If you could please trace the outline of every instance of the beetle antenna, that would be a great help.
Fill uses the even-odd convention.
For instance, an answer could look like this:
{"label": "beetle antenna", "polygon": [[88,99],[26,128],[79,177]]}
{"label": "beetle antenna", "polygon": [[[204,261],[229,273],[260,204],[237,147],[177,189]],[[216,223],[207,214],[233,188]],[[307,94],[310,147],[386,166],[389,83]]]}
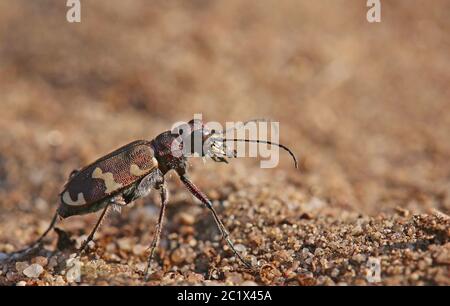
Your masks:
{"label": "beetle antenna", "polygon": [[272,145],[275,145],[285,150],[290,154],[294,161],[295,167],[298,168],[298,163],[297,159],[295,155],[290,149],[285,146],[281,144],[269,141],[262,140],[242,139],[232,138],[234,139],[229,139],[223,138],[222,141],[232,141],[236,142],[240,141],[241,142],[256,143],[260,143]]}
{"label": "beetle antenna", "polygon": [[223,135],[231,131],[233,131],[243,127],[249,123],[254,122],[269,122],[273,121],[271,119],[261,118],[256,118],[258,119],[254,119],[243,122],[232,127],[228,129],[218,132],[214,133],[217,135]]}

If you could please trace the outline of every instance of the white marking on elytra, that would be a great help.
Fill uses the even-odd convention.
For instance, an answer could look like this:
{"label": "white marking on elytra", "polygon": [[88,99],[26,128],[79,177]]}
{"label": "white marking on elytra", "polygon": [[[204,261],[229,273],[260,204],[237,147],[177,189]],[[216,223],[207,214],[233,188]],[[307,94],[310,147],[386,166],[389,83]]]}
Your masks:
{"label": "white marking on elytra", "polygon": [[109,194],[115,191],[123,186],[123,184],[115,182],[114,178],[112,173],[108,172],[104,173],[103,172],[99,167],[97,167],[92,174],[92,178],[102,179],[104,181],[105,185],[106,188],[105,193]]}
{"label": "white marking on elytra", "polygon": [[63,195],[62,199],[65,204],[72,206],[80,206],[86,204],[86,202],[83,193],[80,192],[77,197],[77,201],[73,201],[69,193],[69,191],[66,191]]}
{"label": "white marking on elytra", "polygon": [[135,176],[141,176],[147,173],[148,171],[149,170],[144,170],[140,169],[138,165],[134,164],[131,164],[130,169],[130,173]]}

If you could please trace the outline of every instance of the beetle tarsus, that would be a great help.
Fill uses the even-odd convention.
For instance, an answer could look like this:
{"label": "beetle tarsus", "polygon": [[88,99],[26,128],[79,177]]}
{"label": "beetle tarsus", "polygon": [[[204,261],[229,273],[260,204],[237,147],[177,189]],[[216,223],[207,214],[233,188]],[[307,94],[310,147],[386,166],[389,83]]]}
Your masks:
{"label": "beetle tarsus", "polygon": [[234,248],[234,244],[232,242],[229,237],[225,237],[227,238],[224,238],[227,243],[235,255],[247,268],[252,269],[253,269],[253,267],[251,263],[243,258],[241,254]]}
{"label": "beetle tarsus", "polygon": [[224,225],[220,219],[212,206],[210,206],[210,208],[213,213],[216,223],[221,231],[222,231],[222,237],[227,243],[230,248],[234,254],[247,268],[252,269],[252,267],[251,263],[244,259],[240,253],[236,250],[232,241],[229,236],[230,236]]}

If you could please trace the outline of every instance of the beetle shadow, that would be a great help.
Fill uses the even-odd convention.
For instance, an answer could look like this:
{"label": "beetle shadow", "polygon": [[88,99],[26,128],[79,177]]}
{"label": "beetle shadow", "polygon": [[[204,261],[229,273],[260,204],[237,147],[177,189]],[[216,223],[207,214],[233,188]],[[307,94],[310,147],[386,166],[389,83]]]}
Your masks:
{"label": "beetle shadow", "polygon": [[76,242],[74,239],[71,239],[69,234],[65,231],[56,227],[54,229],[58,236],[56,244],[56,249],[52,250],[45,248],[45,244],[43,241],[13,252],[9,253],[1,253],[5,255],[0,258],[0,264],[10,264],[15,262],[24,261],[28,261],[37,256],[47,257],[47,259],[59,252],[68,256],[73,253],[77,251],[75,246]]}

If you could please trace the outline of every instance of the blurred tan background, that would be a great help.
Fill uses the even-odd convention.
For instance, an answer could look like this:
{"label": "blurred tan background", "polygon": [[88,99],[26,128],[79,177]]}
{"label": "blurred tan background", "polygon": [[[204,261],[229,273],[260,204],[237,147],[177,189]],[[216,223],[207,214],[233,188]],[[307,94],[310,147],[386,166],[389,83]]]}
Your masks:
{"label": "blurred tan background", "polygon": [[108,0],[82,1],[82,24],[69,24],[65,19],[66,12],[65,1],[35,0],[0,1],[0,206],[3,218],[16,211],[39,212],[47,219],[65,178],[71,171],[130,141],[140,138],[151,138],[170,128],[173,122],[190,119],[194,113],[203,113],[204,120],[235,121],[266,117],[280,122],[282,142],[292,147],[301,160],[301,172],[293,171],[289,155],[282,155],[279,169],[259,170],[256,161],[246,160],[234,161],[228,166],[193,162],[193,173],[204,189],[210,190],[233,179],[233,173],[251,177],[257,175],[272,177],[287,174],[293,185],[325,200],[329,205],[369,215],[392,212],[395,207],[403,207],[419,213],[434,209],[448,213],[450,209],[450,101],[449,20],[450,3],[446,1],[382,1],[382,22],[374,25],[367,22],[365,1],[130,1]]}

